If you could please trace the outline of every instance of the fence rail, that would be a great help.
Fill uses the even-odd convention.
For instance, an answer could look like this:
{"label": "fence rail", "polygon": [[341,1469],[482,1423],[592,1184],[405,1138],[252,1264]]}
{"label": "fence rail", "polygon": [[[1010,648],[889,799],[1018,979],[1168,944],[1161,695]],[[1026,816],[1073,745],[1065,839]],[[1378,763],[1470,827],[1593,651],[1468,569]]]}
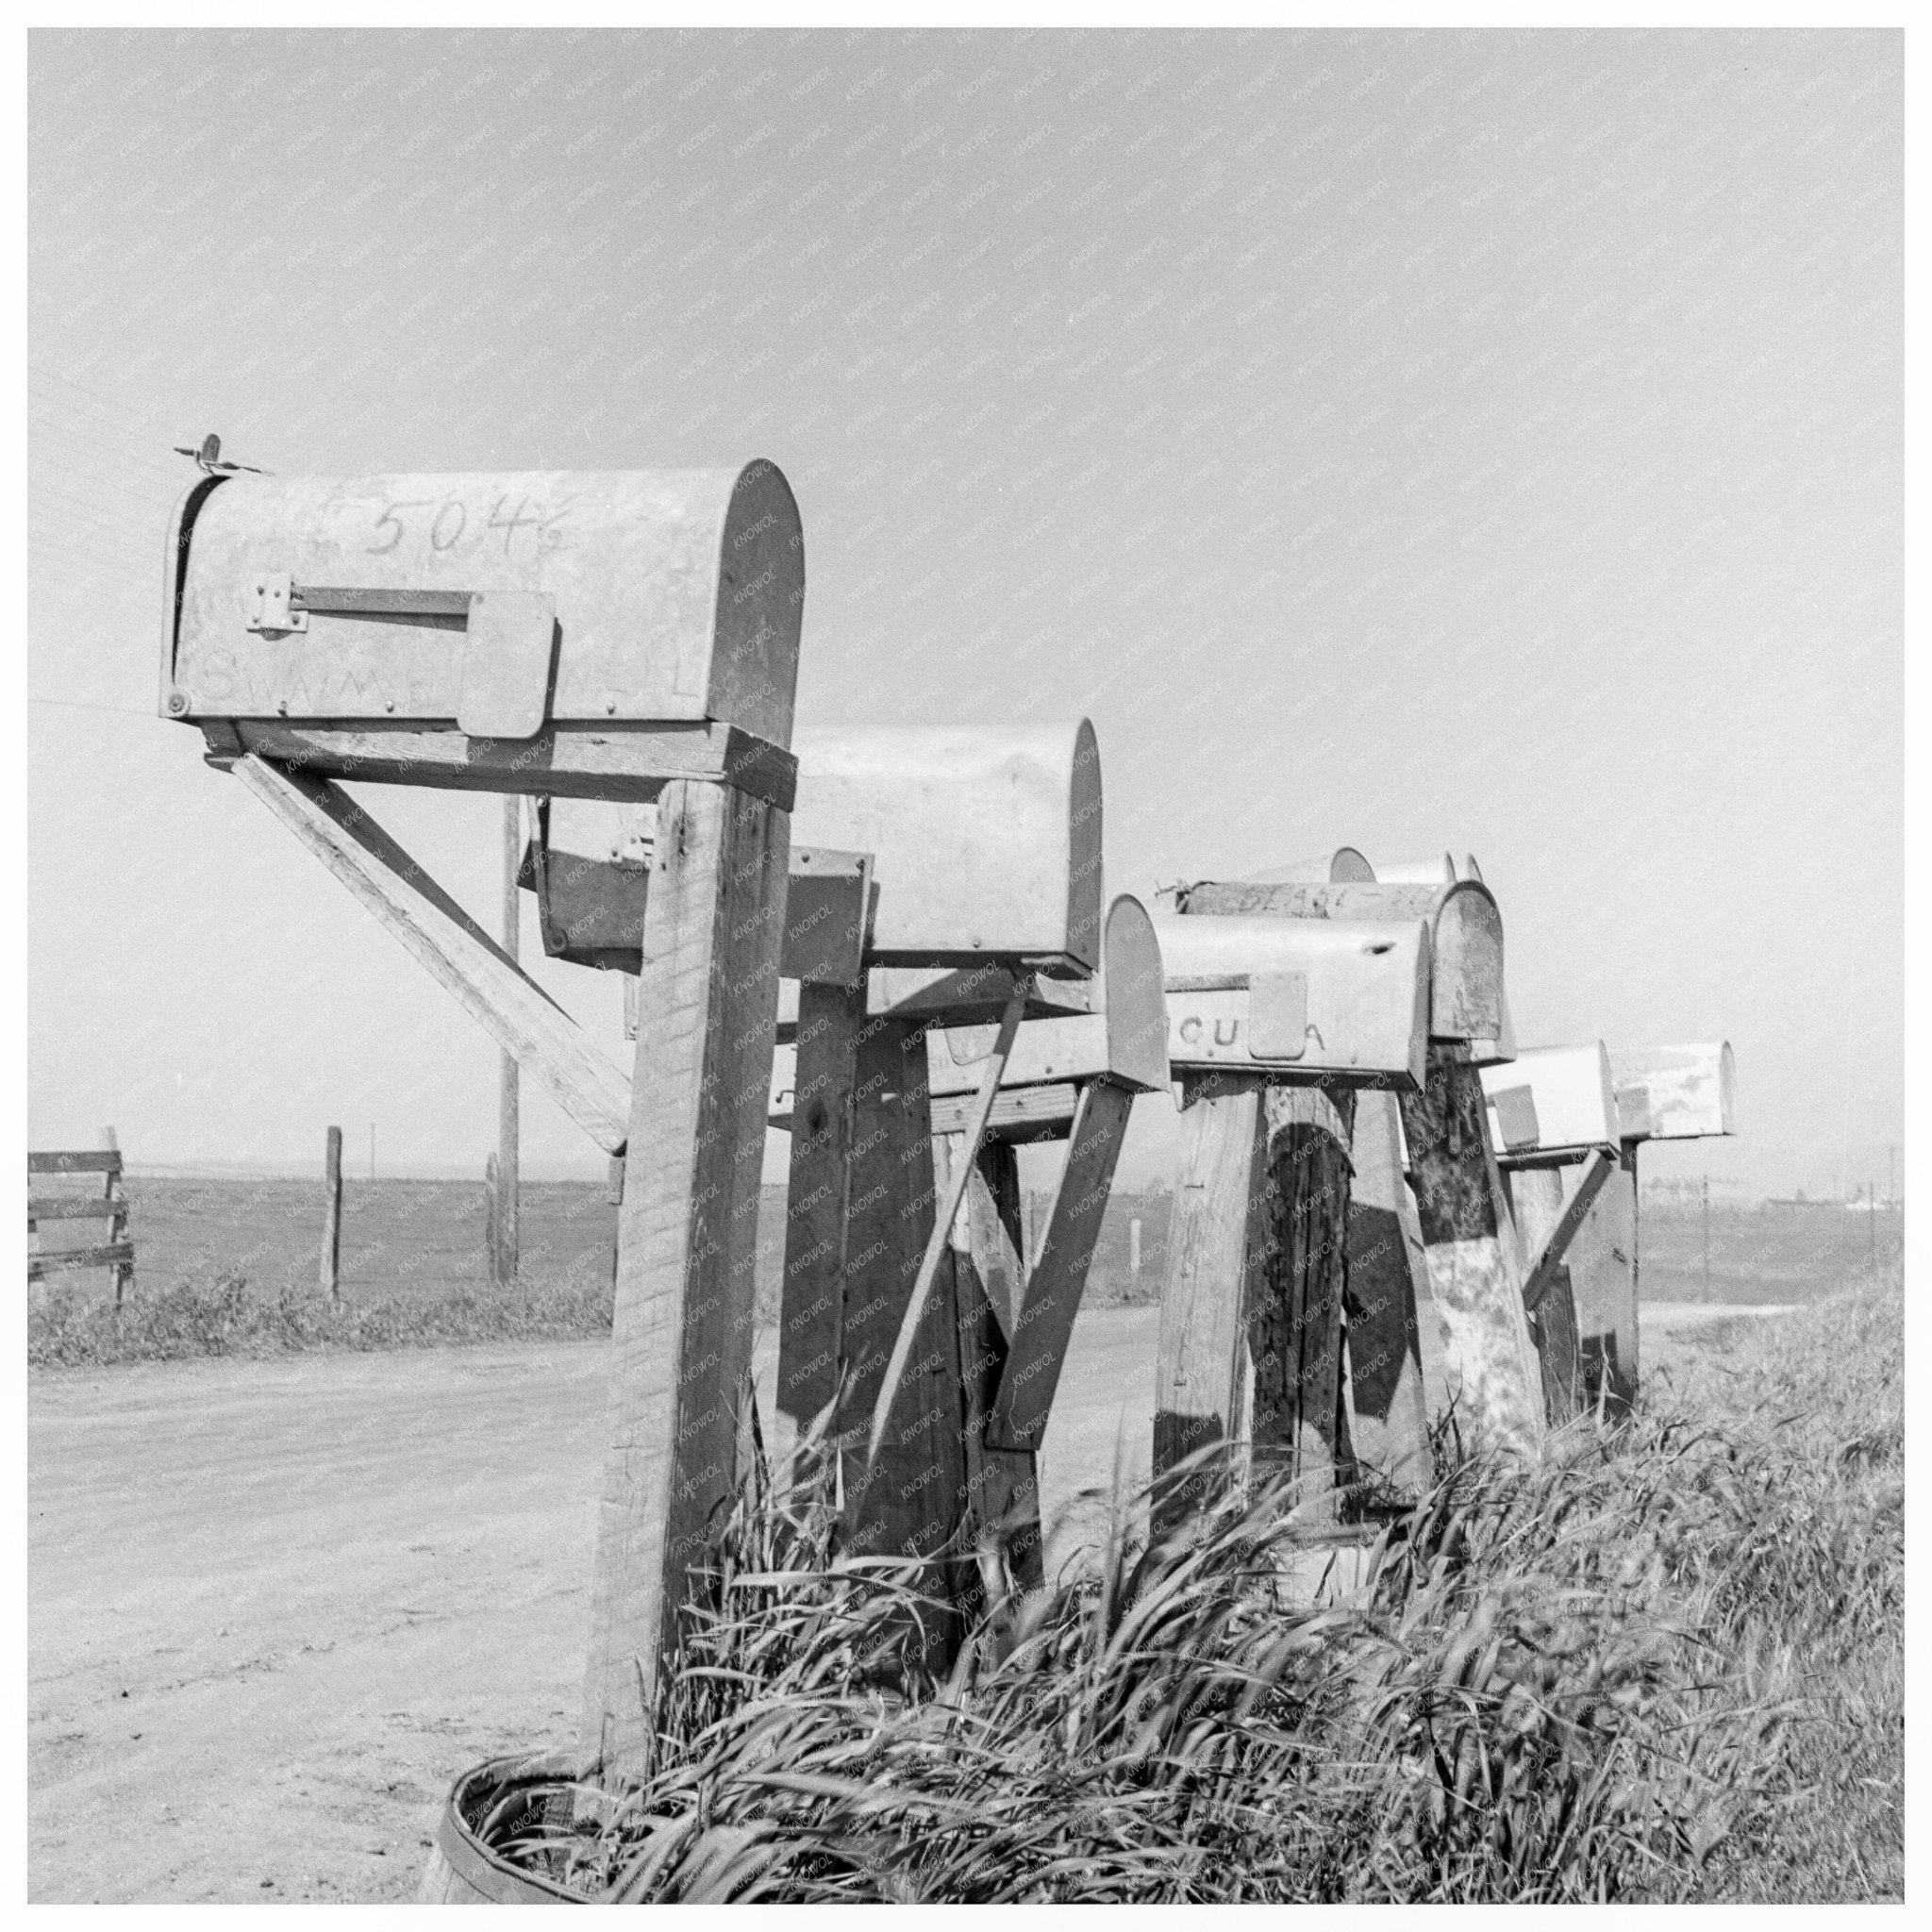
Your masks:
{"label": "fence rail", "polygon": [[[113,1128],[103,1129],[103,1147],[93,1150],[28,1151],[27,1175],[98,1174],[103,1178],[100,1195],[29,1193],[27,1207],[28,1284],[42,1280],[52,1273],[75,1269],[111,1269],[117,1308],[132,1280],[135,1258],[133,1243],[125,1238],[129,1208],[122,1187],[123,1161]],[[89,1246],[42,1249],[39,1229],[42,1221],[105,1220],[107,1241]]]}

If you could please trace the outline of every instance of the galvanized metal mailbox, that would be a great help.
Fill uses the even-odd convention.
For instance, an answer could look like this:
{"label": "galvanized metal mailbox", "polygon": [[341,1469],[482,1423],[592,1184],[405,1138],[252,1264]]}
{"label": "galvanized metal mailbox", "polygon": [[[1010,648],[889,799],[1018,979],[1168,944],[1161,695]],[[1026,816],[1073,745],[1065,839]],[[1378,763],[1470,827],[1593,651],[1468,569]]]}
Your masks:
{"label": "galvanized metal mailbox", "polygon": [[785,747],[791,732],[803,596],[803,550],[797,508],[782,473],[761,460],[739,470],[501,473],[325,477],[233,476],[198,482],[182,502],[170,536],[161,698],[163,715],[201,726],[218,757],[258,752],[325,774],[544,794],[642,800],[672,777],[728,775],[741,789],[790,805],[790,761],[779,756],[760,777],[758,747]]}
{"label": "galvanized metal mailbox", "polygon": [[1624,1141],[1632,1141],[1729,1136],[1735,1132],[1735,1074],[1732,1049],[1727,1041],[1705,1044],[1652,1048],[1615,1053],[1609,1058]]}
{"label": "galvanized metal mailbox", "polygon": [[1534,1049],[1519,1053],[1511,1064],[1484,1068],[1481,1077],[1499,1158],[1523,1162],[1539,1158],[1562,1165],[1598,1147],[1614,1154],[1622,1138],[1609,1057],[1600,1041],[1580,1046]]}
{"label": "galvanized metal mailbox", "polygon": [[867,947],[871,963],[883,967],[967,967],[1002,959],[1082,977],[1098,966],[1102,900],[1100,764],[1091,724],[1077,724],[1011,730],[973,728],[813,730],[798,734],[799,784],[792,828],[797,843],[870,854],[879,895]]}
{"label": "galvanized metal mailbox", "polygon": [[1174,1068],[1265,1073],[1335,1084],[1421,1085],[1428,1044],[1432,975],[1429,927],[1421,920],[1363,923],[1191,914],[1155,922],[1167,981],[1168,1056]]}
{"label": "galvanized metal mailbox", "polygon": [[1431,941],[1430,1038],[1491,1048],[1484,1058],[1501,1056],[1507,1038],[1502,921],[1495,898],[1487,887],[1474,880],[1394,884],[1351,880],[1317,883],[1205,880],[1180,888],[1176,905],[1189,916],[1208,915],[1372,924],[1427,923]]}

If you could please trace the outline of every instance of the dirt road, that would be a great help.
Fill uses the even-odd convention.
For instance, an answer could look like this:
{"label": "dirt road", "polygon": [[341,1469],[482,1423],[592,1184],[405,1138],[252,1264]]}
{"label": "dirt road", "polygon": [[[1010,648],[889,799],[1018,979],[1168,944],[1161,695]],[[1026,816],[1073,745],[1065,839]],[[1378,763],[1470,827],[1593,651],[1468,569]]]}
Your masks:
{"label": "dirt road", "polygon": [[[29,1890],[43,1900],[392,1899],[412,1896],[440,1799],[457,1772],[492,1754],[572,1742],[586,1639],[592,1507],[604,1431],[606,1345],[586,1343],[200,1362],[37,1374],[30,1385]],[[1123,1414],[1142,1419],[1128,1440],[1128,1463],[1144,1468],[1158,1310],[1097,1309],[1082,1317],[1066,1374],[1064,1412],[1045,1448],[1047,1510],[1057,1512],[1078,1478],[1107,1479]]]}
{"label": "dirt road", "polygon": [[[604,1431],[606,1345],[581,1342],[40,1373],[30,1382],[30,1897],[42,1900],[391,1899],[412,1896],[441,1796],[458,1771],[497,1753],[570,1744],[580,1689],[594,1492]],[[1157,1308],[1100,1308],[1081,1315],[1043,1457],[1043,1499],[1058,1559],[1088,1536],[1100,1505],[1074,1492],[1146,1472]],[[1699,1329],[1705,1310],[1658,1308],[1645,1311],[1646,1361],[1659,1367]],[[770,1346],[761,1349],[763,1412],[770,1414]]]}

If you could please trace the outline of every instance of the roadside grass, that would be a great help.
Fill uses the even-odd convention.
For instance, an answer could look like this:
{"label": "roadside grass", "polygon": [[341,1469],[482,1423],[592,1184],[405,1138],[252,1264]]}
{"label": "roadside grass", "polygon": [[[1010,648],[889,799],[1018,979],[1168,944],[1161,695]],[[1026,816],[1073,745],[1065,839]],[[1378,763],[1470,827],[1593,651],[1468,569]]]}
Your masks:
{"label": "roadside grass", "polygon": [[1621,1426],[1566,1428],[1532,1461],[1453,1460],[1429,1496],[1380,1532],[1362,1589],[1312,1601],[1302,1580],[1322,1540],[1280,1479],[1220,1500],[1177,1535],[1145,1545],[1145,1501],[1118,1505],[1099,1560],[990,1615],[945,1682],[920,1674],[916,1573],[841,1557],[812,1442],[777,1488],[758,1475],[740,1495],[661,1704],[656,1761],[625,1790],[554,1784],[545,1801],[511,1794],[470,1822],[495,1849],[591,1897],[614,1901],[1781,1900],[1903,1896],[1903,1403],[1900,1282],[1893,1273],[1694,1361]]}
{"label": "roadside grass", "polygon": [[57,1284],[31,1295],[27,1314],[27,1360],[34,1366],[79,1367],[199,1357],[264,1355],[315,1349],[377,1350],[525,1339],[535,1340],[610,1333],[613,1297],[608,1282],[480,1289],[473,1293],[360,1296],[333,1303],[318,1291],[253,1291],[242,1274],[228,1272],[208,1284],[189,1281],[156,1292],[135,1288],[118,1312],[108,1297]]}

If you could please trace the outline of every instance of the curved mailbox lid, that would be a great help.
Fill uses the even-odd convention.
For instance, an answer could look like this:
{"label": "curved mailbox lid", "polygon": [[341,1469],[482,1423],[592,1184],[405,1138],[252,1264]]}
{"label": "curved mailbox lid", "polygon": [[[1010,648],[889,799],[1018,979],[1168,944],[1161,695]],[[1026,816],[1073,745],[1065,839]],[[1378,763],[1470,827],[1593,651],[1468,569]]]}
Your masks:
{"label": "curved mailbox lid", "polygon": [[[1162,961],[1153,921],[1136,899],[1124,895],[1112,901],[1104,925],[1101,974],[1092,990],[1094,1012],[1025,1021],[1020,1027],[1001,1082],[1001,1090],[1103,1078],[1143,1092],[1165,1090],[1170,1080]],[[927,1035],[930,1090],[936,1096],[976,1091],[998,1028],[986,1024],[966,1028],[933,1028]]]}
{"label": "curved mailbox lid", "polygon": [[1494,1043],[1504,1039],[1503,932],[1500,912],[1491,890],[1477,882],[1395,884],[1355,882],[1310,884],[1207,881],[1180,888],[1176,902],[1190,915],[1264,917],[1304,921],[1393,922],[1425,921],[1431,929],[1432,967],[1429,1030],[1433,1039]]}
{"label": "curved mailbox lid", "polygon": [[1500,1153],[1510,1155],[1581,1153],[1597,1148],[1615,1150],[1620,1141],[1620,1122],[1608,1055],[1601,1041],[1579,1046],[1533,1049],[1521,1053],[1510,1065],[1484,1068],[1480,1076],[1491,1117],[1493,1143]]}
{"label": "curved mailbox lid", "polygon": [[1731,1045],[1726,1042],[1652,1048],[1611,1054],[1610,1062],[1624,1141],[1725,1137],[1735,1132],[1735,1073]]}
{"label": "curved mailbox lid", "polygon": [[[724,722],[782,747],[791,736],[804,588],[804,555],[798,510],[783,474],[762,459],[737,470],[486,473],[342,478],[238,476],[188,492],[170,544],[163,713],[183,719],[271,717],[446,724],[492,697],[562,724]],[[547,666],[535,618],[546,598],[556,625]],[[488,663],[473,661],[471,629],[487,636]],[[480,625],[468,600],[481,596],[493,623]]]}
{"label": "curved mailbox lid", "polygon": [[1423,1081],[1426,1058],[1432,950],[1427,924],[1421,920],[1366,923],[1190,914],[1155,920],[1168,983],[1169,1058],[1175,1069],[1239,1069],[1313,1080]]}
{"label": "curved mailbox lid", "polygon": [[1024,960],[1084,977],[1099,965],[1102,891],[1100,766],[1092,726],[1082,721],[1024,730],[958,728],[817,730],[800,733],[794,747],[800,765],[791,835],[794,844],[872,854],[876,892],[868,958],[882,967],[953,967]]}
{"label": "curved mailbox lid", "polygon": [[1346,881],[1372,882],[1378,876],[1368,860],[1356,847],[1343,846],[1329,854],[1275,867],[1251,875],[1250,883],[1318,883]]}

